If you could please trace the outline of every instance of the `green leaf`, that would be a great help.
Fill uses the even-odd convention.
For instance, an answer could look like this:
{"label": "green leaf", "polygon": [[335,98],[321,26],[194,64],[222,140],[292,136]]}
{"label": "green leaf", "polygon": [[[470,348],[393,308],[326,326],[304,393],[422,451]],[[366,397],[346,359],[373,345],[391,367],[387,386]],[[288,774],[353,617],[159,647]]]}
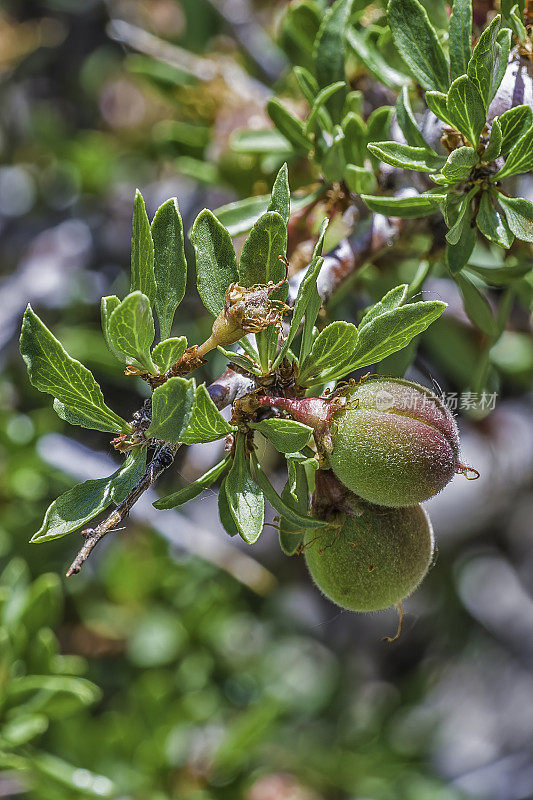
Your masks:
{"label": "green leaf", "polygon": [[511,247],[514,237],[505,219],[495,208],[492,202],[490,193],[487,191],[482,191],[481,200],[476,219],[477,226],[481,233],[489,240],[507,249]]}
{"label": "green leaf", "polygon": [[[289,478],[281,494],[281,500],[296,512],[305,515],[309,506],[309,492],[306,471],[303,465],[291,458],[288,462]],[[285,554],[290,556],[295,554],[303,541],[304,535],[304,530],[301,525],[289,522],[285,516],[281,515],[279,525],[279,538],[281,549]]]}
{"label": "green leaf", "polygon": [[445,158],[438,155],[428,148],[416,147],[404,144],[393,142],[376,142],[368,145],[368,150],[380,160],[397,167],[429,173],[438,171],[442,167],[445,162]]}
{"label": "green leaf", "polygon": [[398,123],[406,139],[408,145],[428,149],[429,147],[420,130],[411,106],[408,87],[404,86],[397,100],[396,107],[396,115]]}
{"label": "green leaf", "polygon": [[447,102],[447,111],[454,125],[473,146],[477,147],[481,133],[486,121],[486,115],[482,98],[475,84],[466,76],[461,76],[453,82],[448,93]]}
{"label": "green leaf", "polygon": [[496,321],[493,315],[492,310],[487,300],[472,280],[463,274],[458,274],[455,278],[462,295],[465,310],[472,322],[482,331],[491,337],[497,332]]}
{"label": "green leaf", "polygon": [[[345,79],[345,32],[347,28],[354,0],[336,0],[331,7],[326,10],[315,41],[313,55],[317,80],[320,88],[329,86]],[[328,102],[328,107],[334,122],[340,121],[346,93],[345,92],[335,94]]]}
{"label": "green leaf", "polygon": [[269,211],[260,217],[253,227],[243,246],[239,264],[239,280],[242,285],[248,287],[258,284],[265,284],[270,281],[279,282],[285,275],[286,270],[284,265],[279,259],[280,255],[284,256],[287,243],[287,224],[277,211]]}
{"label": "green leaf", "polygon": [[401,306],[407,297],[408,285],[405,283],[395,287],[385,294],[382,299],[370,307],[361,320],[359,326],[359,331],[368,324],[378,317]]}
{"label": "green leaf", "polygon": [[122,361],[122,355],[114,348],[109,335],[109,321],[111,314],[114,310],[121,302],[117,296],[110,296],[102,297],[101,302],[101,323],[102,329],[108,348],[118,361]]}
{"label": "green leaf", "polygon": [[466,180],[474,168],[479,162],[479,157],[475,149],[468,147],[459,147],[450,154],[445,164],[442,168],[441,173],[450,183],[455,183]]}
{"label": "green leaf", "polygon": [[518,197],[517,198],[507,197],[501,193],[498,193],[497,198],[504,211],[509,227],[518,239],[526,242],[533,243],[533,204],[531,201]]}
{"label": "green leaf", "polygon": [[222,346],[218,346],[218,350],[227,358],[229,362],[235,364],[253,375],[262,376],[262,369],[255,359],[245,354],[238,353],[224,348]]}
{"label": "green leaf", "polygon": [[499,29],[501,20],[501,16],[497,15],[483,32],[475,46],[468,66],[467,73],[468,77],[474,84],[477,88],[482,98],[484,106],[486,112],[488,108],[491,96],[493,77],[494,64],[496,59],[496,39]]}
{"label": "green leaf", "polygon": [[157,509],[167,510],[177,507],[200,495],[204,490],[208,488],[225,472],[229,465],[230,461],[229,455],[199,478],[183,488],[154,502],[153,506]]}
{"label": "green leaf", "polygon": [[226,436],[235,430],[223,417],[211,398],[204,384],[200,384],[196,389],[190,422],[181,436],[180,441],[187,445],[197,443],[214,441]]}
{"label": "green leaf", "polygon": [[489,141],[481,157],[482,162],[490,163],[496,159],[500,154],[502,142],[502,132],[500,123],[498,117],[495,117],[492,123]]}
{"label": "green leaf", "polygon": [[151,355],[153,361],[162,373],[166,372],[183,354],[187,347],[187,339],[184,337],[168,338],[159,343],[153,350]]}
{"label": "green leaf", "polygon": [[194,222],[190,238],[196,254],[197,283],[199,293],[206,308],[216,317],[223,308],[225,300],[225,291],[230,284],[238,281],[238,273],[237,262],[231,238],[227,230],[208,209],[204,209],[198,216]]}
{"label": "green leaf", "polygon": [[367,120],[367,142],[374,142],[382,141],[389,136],[392,118],[394,110],[392,106],[380,106],[371,113]]}
{"label": "green leaf", "polygon": [[267,112],[278,130],[293,146],[299,152],[312,150],[312,143],[305,134],[303,122],[289,112],[277,97],[272,97],[267,104]]}
{"label": "green leaf", "polygon": [[280,169],[277,175],[273,185],[270,202],[266,211],[273,212],[277,212],[282,218],[287,225],[290,213],[290,194],[288,178],[288,168],[285,162]]}
{"label": "green leaf", "polygon": [[367,132],[366,125],[360,115],[351,112],[342,120],[342,127],[344,134],[344,144],[345,158],[347,163],[363,167],[366,155],[367,137]]}
{"label": "green leaf", "polygon": [[157,369],[153,363],[150,353],[150,349],[155,336],[154,322],[148,297],[139,291],[135,291],[130,294],[115,308],[110,317],[108,331],[113,348],[122,355],[122,360],[127,364],[152,373],[156,373]]}
{"label": "green leaf", "polygon": [[319,113],[322,108],[332,96],[342,88],[346,89],[346,82],[343,79],[321,89],[314,100],[311,110],[304,127],[304,131],[306,135],[312,133],[315,122],[319,116]]}
{"label": "green leaf", "polygon": [[195,393],[194,380],[177,377],[172,377],[162,385],[156,388],[152,396],[152,418],[151,423],[146,433],[146,438],[156,438],[166,442],[175,443],[179,442],[191,419],[193,405]]}
{"label": "green leaf", "polygon": [[232,465],[225,482],[226,495],[229,509],[241,537],[249,544],[255,543],[261,534],[264,524],[264,499],[263,492],[250,473],[249,458],[245,453],[243,435],[237,435],[236,439],[234,456]]}
{"label": "green leaf", "polygon": [[472,0],[453,0],[452,12],[449,25],[449,35],[450,67],[452,80],[466,73],[471,56],[472,24]]}
{"label": "green leaf", "polygon": [[[294,306],[289,329],[287,337],[273,363],[272,369],[276,368],[281,362],[297,334],[304,315],[309,318],[309,324],[311,328],[314,326],[321,303],[316,284],[323,261],[321,253],[328,221],[323,221],[311,262],[299,286]],[[304,358],[306,354],[301,352],[299,358]]]}
{"label": "green leaf", "polygon": [[532,109],[526,105],[520,105],[506,111],[498,118],[502,134],[502,140],[500,153],[503,157],[508,154],[513,146],[521,136],[525,134],[532,124],[533,114]]}
{"label": "green leaf", "polygon": [[292,507],[286,504],[273,488],[271,484],[258,461],[256,456],[253,453],[251,457],[254,478],[268,501],[277,512],[290,522],[301,527],[308,528],[322,527],[327,525],[327,522],[315,519],[306,514],[301,514]]}
{"label": "green leaf", "polygon": [[229,507],[226,490],[226,480],[223,479],[220,486],[218,496],[218,510],[220,521],[227,534],[231,536],[237,535],[239,532],[232,515]]}
{"label": "green leaf", "polygon": [[409,77],[391,66],[364,32],[348,27],[346,31],[346,41],[349,46],[368,69],[370,73],[382,83],[391,89],[396,90],[400,89],[403,85],[409,81]]}
{"label": "green leaf", "polygon": [[292,69],[300,90],[308,102],[311,107],[315,98],[319,91],[319,86],[314,76],[305,68],[301,66],[296,66]]}
{"label": "green leaf", "polygon": [[533,169],[533,124],[528,129],[513,146],[504,165],[493,178],[494,181],[498,181],[506,177],[513,175],[527,172]]}
{"label": "green leaf", "polygon": [[345,170],[345,181],[349,189],[357,194],[373,191],[377,188],[377,181],[373,172],[363,167],[352,164],[347,164]]}
{"label": "green leaf", "polygon": [[162,205],[157,211],[151,226],[151,231],[154,248],[154,269],[157,289],[156,294],[155,306],[159,321],[160,333],[160,338],[164,340],[169,338],[176,308],[181,302],[185,292],[187,276],[187,263],[185,258],[183,225],[176,198],[171,198]]}
{"label": "green leaf", "polygon": [[40,543],[62,537],[77,530],[93,519],[113,502],[119,503],[137,483],[143,472],[146,459],[146,450],[140,448],[129,455],[124,462],[111,476],[94,480],[88,480],[75,486],[56,499],[47,509],[41,528],[33,536],[30,541],[34,543]]}
{"label": "green leaf", "polygon": [[449,79],[448,63],[444,52],[438,40],[435,30],[430,22],[426,11],[417,0],[390,0],[387,11],[389,23],[396,47],[415,77],[424,89],[446,91],[448,87]]}
{"label": "green leaf", "polygon": [[456,274],[467,264],[476,242],[476,232],[469,218],[463,217],[463,223],[460,228],[460,234],[458,240],[454,243],[449,243],[446,248],[446,258],[448,266],[452,274]]}
{"label": "green leaf", "polygon": [[264,130],[244,130],[238,131],[232,136],[231,143],[232,150],[237,153],[267,155],[265,154],[281,155],[285,157],[289,157],[294,155],[294,150],[289,140],[279,131],[275,129],[266,129]]}
{"label": "green leaf", "polygon": [[[268,210],[276,210],[269,207],[272,201],[270,195],[263,195],[228,204],[217,209],[215,214],[221,223],[225,226],[232,237],[249,231],[258,218]],[[290,197],[290,211],[293,213],[303,209],[310,205],[324,193],[325,187],[321,186],[312,192]]]}
{"label": "green leaf", "polygon": [[299,385],[310,385],[326,382],[331,379],[329,374],[337,375],[345,363],[350,363],[353,359],[353,353],[356,347],[358,336],[356,325],[342,321],[335,321],[322,330],[315,340],[310,353],[301,365],[298,380]]}
{"label": "green leaf", "polygon": [[470,227],[472,218],[471,209],[471,200],[480,188],[476,186],[463,196],[457,208],[457,213],[454,224],[446,234],[447,241],[452,245],[457,244],[463,233],[465,226]]}
{"label": "green leaf", "polygon": [[502,81],[508,66],[512,40],[512,32],[506,28],[502,28],[497,35],[496,50],[496,59],[493,70],[492,90],[491,91],[490,102],[494,98]]}
{"label": "green leaf", "polygon": [[150,229],[150,225],[146,211],[144,200],[138,188],[135,192],[132,231],[131,270],[131,292],[139,291],[148,297],[151,307],[156,299],[156,285],[154,273],[154,247]]}
{"label": "green leaf", "polygon": [[438,204],[444,201],[444,194],[426,193],[418,195],[398,198],[398,197],[375,196],[363,194],[361,197],[371,210],[389,216],[407,218],[415,218],[425,216],[434,213],[438,210]]}
{"label": "green leaf", "polygon": [[276,418],[269,418],[256,423],[250,423],[248,427],[258,431],[266,437],[280,453],[291,453],[299,451],[306,446],[313,432],[313,428],[290,419]]}
{"label": "green leaf", "polygon": [[20,341],[20,351],[28,369],[30,381],[36,388],[55,397],[64,409],[75,413],[85,427],[102,431],[116,433],[131,432],[130,425],[105,405],[101,390],[90,371],[78,361],[70,357],[58,341],[28,305],[24,315]]}
{"label": "green leaf", "polygon": [[436,91],[429,92],[426,92],[425,97],[426,104],[432,113],[451,127],[455,127],[455,123],[453,121],[451,116],[448,112],[447,105],[447,94]]}
{"label": "green leaf", "polygon": [[356,349],[352,356],[352,360],[337,377],[342,377],[352,371],[379,362],[389,355],[400,350],[409,344],[412,339],[423,331],[442,314],[447,304],[439,301],[428,301],[411,304],[402,305],[378,316],[359,330],[359,337]]}
{"label": "green leaf", "polygon": [[342,180],[346,164],[345,157],[344,134],[340,126],[336,126],[334,132],[333,139],[321,159],[321,164],[324,177],[329,183]]}

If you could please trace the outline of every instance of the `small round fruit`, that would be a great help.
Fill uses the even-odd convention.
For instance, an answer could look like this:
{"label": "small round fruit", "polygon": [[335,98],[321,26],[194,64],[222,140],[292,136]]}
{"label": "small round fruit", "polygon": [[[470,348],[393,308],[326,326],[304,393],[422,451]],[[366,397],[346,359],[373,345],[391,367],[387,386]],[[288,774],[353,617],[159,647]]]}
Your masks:
{"label": "small round fruit", "polygon": [[415,590],[427,573],[432,559],[434,542],[430,520],[421,506],[396,509],[377,508],[364,505],[359,517],[343,514],[333,517],[331,528],[308,529],[305,536],[304,555],[312,579],[323,594],[337,605],[352,611],[366,612],[382,610],[398,604]]}
{"label": "small round fruit", "polygon": [[347,405],[333,415],[332,450],[328,455],[330,467],[345,486],[364,500],[381,506],[398,507],[414,505],[426,500],[443,489],[453,476],[458,464],[459,443],[457,426],[449,410],[439,398],[422,386],[402,379],[378,378],[361,383],[347,395]]}

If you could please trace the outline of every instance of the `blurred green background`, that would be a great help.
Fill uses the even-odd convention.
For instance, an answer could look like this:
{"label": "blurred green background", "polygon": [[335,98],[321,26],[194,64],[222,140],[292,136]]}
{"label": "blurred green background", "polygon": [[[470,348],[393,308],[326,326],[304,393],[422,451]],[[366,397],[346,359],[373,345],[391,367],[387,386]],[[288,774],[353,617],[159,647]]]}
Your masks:
{"label": "blurred green background", "polygon": [[[366,616],[342,612],[317,595],[299,558],[285,558],[270,527],[253,550],[228,540],[216,520],[216,496],[212,492],[178,512],[155,512],[147,500],[129,522],[127,532],[107,539],[81,574],[65,582],[63,575],[79,542],[76,536],[41,546],[27,544],[50,501],[78,480],[108,474],[111,449],[105,435],[68,426],[55,415],[48,399],[30,387],[17,345],[21,313],[29,300],[70,352],[94,371],[111,406],[128,418],[140,400],[110,356],[99,331],[99,297],[126,289],[134,188],[140,186],[151,214],[165,198],[178,196],[186,228],[202,206],[214,208],[239,197],[267,192],[276,164],[232,153],[229,139],[236,128],[265,126],[264,100],[280,81],[290,54],[273,43],[286,3],[206,0],[52,0],[3,2],[0,12],[0,548],[0,797],[55,799],[107,797],[141,800],[364,800],[526,800],[533,797],[533,416],[531,400],[533,345],[527,311],[518,309],[504,337],[491,352],[491,388],[499,393],[496,411],[488,417],[461,419],[464,459],[483,473],[476,485],[458,478],[429,505],[439,545],[438,558],[423,586],[407,603],[404,633],[392,646],[381,641],[397,624],[393,612]],[[451,310],[424,337],[412,377],[434,377],[446,391],[464,391],[487,344],[464,313],[455,285],[437,273],[426,290],[449,301]],[[419,264],[416,235],[401,250],[367,266],[339,295],[327,313],[345,319],[401,280],[412,280]],[[165,480],[168,487],[196,476],[217,460],[217,444],[189,447]],[[180,310],[181,333],[198,342],[210,326],[192,289]],[[216,355],[204,369],[204,379],[217,377],[223,362]],[[533,285],[526,277],[518,288],[527,309]],[[305,181],[303,165],[290,167],[293,187]],[[483,255],[479,269],[498,269]]]}

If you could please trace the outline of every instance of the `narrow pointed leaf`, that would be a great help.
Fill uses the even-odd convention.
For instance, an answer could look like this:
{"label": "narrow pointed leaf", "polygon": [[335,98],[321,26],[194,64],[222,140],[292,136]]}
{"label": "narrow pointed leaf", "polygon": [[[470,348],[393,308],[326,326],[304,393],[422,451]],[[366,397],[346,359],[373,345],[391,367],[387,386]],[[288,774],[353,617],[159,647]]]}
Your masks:
{"label": "narrow pointed leaf", "polygon": [[230,463],[230,456],[228,455],[220,462],[199,478],[181,489],[171,494],[159,499],[153,503],[154,507],[162,510],[171,509],[181,505],[198,496],[206,489],[210,487],[227,469]]}
{"label": "narrow pointed leaf", "polygon": [[109,322],[111,314],[120,303],[120,299],[115,295],[111,296],[102,297],[101,302],[101,323],[102,329],[108,348],[118,361],[122,361],[122,355],[114,348],[109,335]]}
{"label": "narrow pointed leaf", "polygon": [[490,102],[494,98],[503,79],[508,65],[512,42],[512,32],[509,28],[504,28],[499,31],[495,48],[496,52],[496,57],[493,69],[493,76],[491,93],[490,98]]}
{"label": "narrow pointed leaf", "polygon": [[453,0],[452,14],[450,18],[449,33],[450,67],[452,80],[462,75],[467,73],[468,64],[471,57],[472,23],[472,0]]}
{"label": "narrow pointed leaf", "polygon": [[172,377],[163,384],[155,389],[152,396],[152,418],[150,426],[146,432],[146,438],[156,438],[166,442],[177,443],[181,441],[181,437],[190,422],[194,399],[195,389],[193,380],[179,377]]}
{"label": "narrow pointed leaf", "polygon": [[290,522],[305,528],[325,527],[328,523],[314,518],[306,514],[301,514],[292,507],[286,504],[273,488],[271,484],[258,461],[256,456],[253,453],[251,457],[254,477],[268,501],[277,512]]}
{"label": "narrow pointed leaf", "polygon": [[31,542],[40,543],[64,536],[77,530],[93,519],[113,502],[120,503],[137,482],[143,473],[147,450],[139,450],[129,455],[119,469],[109,477],[86,481],[73,487],[58,498],[48,507],[41,528],[32,537]]}
{"label": "narrow pointed leaf", "polygon": [[[315,41],[313,57],[315,65],[316,75],[319,87],[323,88],[345,79],[345,35],[353,4],[353,0],[336,0],[331,7],[327,9]],[[329,99],[328,107],[334,122],[340,122],[346,91],[337,93]]]}
{"label": "narrow pointed leaf", "polygon": [[229,508],[239,533],[243,540],[249,544],[255,543],[261,534],[264,524],[264,497],[263,492],[250,473],[249,456],[245,455],[244,444],[244,439],[243,435],[237,435],[236,440],[235,452],[232,465],[225,482],[226,495]]}
{"label": "narrow pointed leaf", "polygon": [[130,294],[115,308],[110,316],[108,330],[110,340],[114,349],[122,355],[122,359],[125,363],[147,371],[153,373],[157,371],[150,354],[150,348],[155,338],[155,331],[152,313],[148,297],[139,291],[135,291]]}
{"label": "narrow pointed leaf", "polygon": [[463,274],[458,274],[455,278],[461,292],[465,309],[466,312],[476,327],[488,335],[493,336],[497,331],[496,322],[491,308],[486,298],[472,280]]}
{"label": "narrow pointed leaf", "polygon": [[500,155],[502,143],[502,139],[503,139],[501,127],[498,116],[493,120],[490,135],[489,142],[482,155],[481,160],[486,163],[489,163],[493,161]]}
{"label": "narrow pointed leaf", "polygon": [[497,211],[492,202],[491,196],[488,191],[482,191],[481,200],[476,219],[477,226],[481,233],[489,240],[507,249],[511,247],[514,237],[507,223],[506,218]]}
{"label": "narrow pointed leaf", "polygon": [[214,441],[226,436],[235,430],[223,417],[211,398],[204,384],[200,384],[196,390],[190,420],[186,429],[181,435],[180,441],[186,444],[190,444]]}
{"label": "narrow pointed leaf", "polygon": [[428,148],[416,147],[394,142],[375,142],[368,145],[368,150],[378,159],[394,166],[406,169],[430,173],[438,171],[443,165],[446,159],[438,155]]}
{"label": "narrow pointed leaf", "polygon": [[230,284],[238,281],[237,261],[230,235],[225,228],[209,210],[204,209],[195,220],[190,237],[196,254],[197,286],[205,307],[216,317],[224,306],[226,289]]}
{"label": "narrow pointed leaf", "polygon": [[407,218],[415,218],[425,216],[434,213],[438,210],[439,203],[443,202],[445,195],[433,193],[424,193],[422,194],[401,198],[382,196],[375,196],[363,194],[361,197],[371,210],[389,216]]}
{"label": "narrow pointed leaf", "polygon": [[308,151],[312,149],[313,145],[306,135],[304,129],[304,123],[292,114],[291,114],[278,98],[274,97],[267,102],[267,111],[274,124],[278,130],[297,151]]}
{"label": "narrow pointed leaf", "polygon": [[235,364],[250,373],[258,376],[262,375],[262,370],[260,365],[248,355],[243,353],[238,353],[219,346],[217,349],[227,358],[230,363]]}
{"label": "narrow pointed leaf", "polygon": [[437,37],[435,30],[430,22],[426,11],[417,0],[390,0],[387,11],[389,23],[395,43],[403,59],[424,89],[429,90],[447,91],[449,78],[447,59]]}
{"label": "narrow pointed leaf", "polygon": [[398,123],[409,145],[417,147],[428,148],[428,145],[419,129],[419,126],[413,113],[410,101],[408,87],[404,86],[398,98],[396,105],[396,114]]}
{"label": "narrow pointed leaf", "polygon": [[160,338],[164,340],[169,338],[176,308],[182,300],[185,292],[187,276],[187,263],[185,258],[183,226],[176,197],[171,198],[158,209],[151,226],[151,231],[154,248],[154,268],[156,283],[156,295],[155,306],[159,321],[160,333]]}
{"label": "narrow pointed leaf", "polygon": [[476,242],[476,231],[469,219],[464,218],[459,237],[453,244],[449,243],[446,248],[446,258],[450,271],[455,275],[467,264]]}
{"label": "narrow pointed leaf", "polygon": [[377,48],[361,31],[348,27],[346,31],[346,42],[356,55],[364,64],[372,75],[385,85],[394,90],[398,90],[409,81],[409,76],[401,72],[390,65]]}
{"label": "narrow pointed leaf", "polygon": [[138,189],[135,194],[132,230],[131,273],[131,292],[139,291],[148,297],[151,306],[156,301],[156,285],[154,273],[154,248],[150,229],[150,225],[146,211],[144,200]]}
{"label": "narrow pointed leaf", "polygon": [[28,305],[24,315],[20,343],[20,350],[28,369],[30,381],[36,388],[55,397],[64,409],[75,411],[85,427],[106,432],[119,433],[132,431],[130,425],[105,405],[102,392],[91,372],[78,361],[69,356],[60,343]]}
{"label": "narrow pointed leaf", "polygon": [[[281,500],[299,514],[306,515],[309,505],[309,491],[305,468],[299,463],[292,459],[288,461],[289,478],[281,494]],[[302,543],[304,538],[304,530],[301,525],[290,522],[285,516],[281,515],[279,525],[279,538],[281,549],[285,554],[290,556],[295,554]]]}
{"label": "narrow pointed leaf", "polygon": [[501,19],[500,15],[497,15],[482,33],[474,48],[468,67],[467,73],[468,77],[476,86],[482,98],[486,113],[490,101],[493,79],[494,64],[496,59],[496,38],[499,30]]}
{"label": "narrow pointed leaf", "polygon": [[346,82],[343,79],[321,89],[314,100],[311,110],[304,127],[305,134],[308,135],[313,132],[313,128],[320,111],[330,98],[342,88],[346,89]]}
{"label": "narrow pointed leaf", "polygon": [[287,225],[290,212],[290,194],[288,178],[288,168],[285,162],[280,169],[277,175],[273,185],[270,202],[268,206],[267,211],[277,212],[282,218]]}

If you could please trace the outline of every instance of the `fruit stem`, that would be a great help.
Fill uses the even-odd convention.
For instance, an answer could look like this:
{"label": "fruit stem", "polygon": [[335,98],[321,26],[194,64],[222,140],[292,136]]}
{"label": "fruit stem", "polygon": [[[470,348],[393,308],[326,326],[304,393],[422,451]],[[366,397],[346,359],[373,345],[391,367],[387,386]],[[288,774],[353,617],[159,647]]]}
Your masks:
{"label": "fruit stem", "polygon": [[257,399],[262,407],[275,408],[287,412],[292,418],[317,430],[323,429],[329,422],[334,412],[338,409],[340,404],[329,399],[319,398],[290,398],[267,396],[262,396]]}

